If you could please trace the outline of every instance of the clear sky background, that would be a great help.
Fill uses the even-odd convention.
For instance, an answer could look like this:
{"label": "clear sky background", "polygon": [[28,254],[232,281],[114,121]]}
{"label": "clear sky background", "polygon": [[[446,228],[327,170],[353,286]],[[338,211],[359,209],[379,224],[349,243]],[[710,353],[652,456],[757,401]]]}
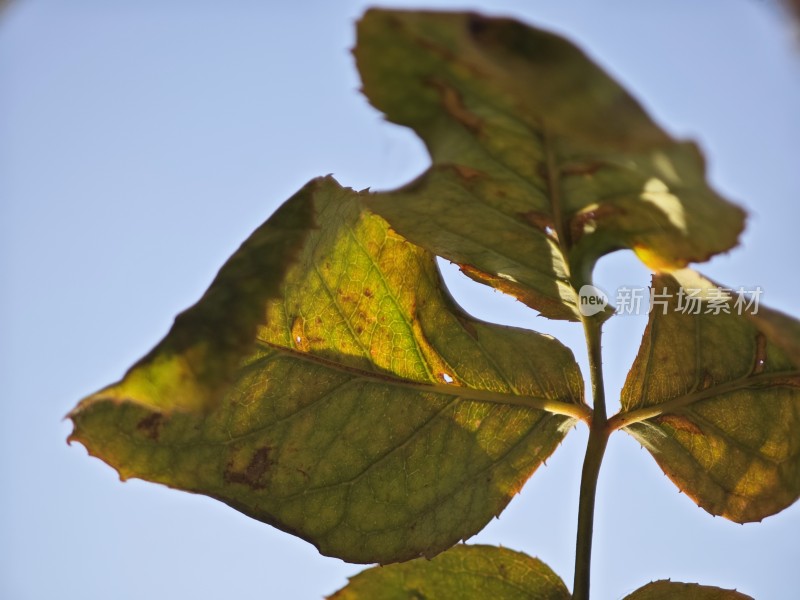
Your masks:
{"label": "clear sky background", "polygon": [[[61,419],[80,398],[113,381],[166,333],[175,314],[196,301],[227,257],[277,206],[312,177],[332,172],[343,185],[387,189],[409,181],[428,165],[423,146],[410,132],[386,123],[363,99],[350,53],[354,21],[369,3],[358,1],[296,3],[72,0],[18,0],[0,19],[0,572],[0,599],[107,599],[318,598],[337,589],[363,567],[320,556],[312,545],[252,520],[214,500],[139,481],[119,482],[113,470],[65,441],[71,425]],[[467,8],[514,16],[569,36],[621,80],[673,135],[697,139],[706,152],[712,184],[752,213],[741,248],[701,268],[731,286],[762,286],[762,302],[796,315],[800,313],[799,235],[800,209],[800,48],[785,17],[770,4],[756,0],[563,1],[440,2],[426,2],[427,7]],[[791,600],[800,588],[800,504],[760,523],[741,526],[708,515],[675,489],[648,454],[624,433],[613,436],[600,477],[594,559],[594,598],[617,599],[652,579],[668,578],[737,588],[762,600]],[[500,517],[471,541],[504,545],[542,558],[571,586],[580,466],[587,435],[579,426]],[[444,268],[454,294],[466,309],[481,318],[550,332],[573,347],[586,374],[580,326],[546,321],[516,302],[462,278],[453,268]],[[646,318],[617,317],[608,324],[605,349],[609,396],[615,398],[636,352]],[[649,275],[630,253],[618,253],[600,262],[597,282],[607,290],[648,283]]]}

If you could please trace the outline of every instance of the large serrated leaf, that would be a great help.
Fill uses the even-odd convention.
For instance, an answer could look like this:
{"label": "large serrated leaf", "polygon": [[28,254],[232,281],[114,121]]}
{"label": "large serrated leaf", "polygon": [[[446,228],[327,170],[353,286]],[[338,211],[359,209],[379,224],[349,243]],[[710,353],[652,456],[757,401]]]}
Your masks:
{"label": "large serrated leaf", "polygon": [[575,419],[587,416],[580,374],[571,352],[552,338],[524,330],[481,323],[462,312],[445,291],[432,255],[395,234],[382,218],[363,210],[360,196],[329,178],[312,181],[260,228],[226,264],[200,303],[179,317],[169,336],[119,382],[84,399],[71,414],[75,427],[72,437],[119,471],[121,478],[136,477],[213,496],[256,518],[311,541],[324,553],[353,562],[391,562],[437,553],[478,531],[500,512],[542,461],[553,451]]}
{"label": "large serrated leaf", "polygon": [[575,289],[587,282],[597,257],[620,248],[633,248],[645,262],[656,269],[681,267],[733,247],[743,226],[744,213],[718,196],[706,183],[704,161],[694,144],[674,141],[657,126],[633,98],[577,48],[564,39],[510,19],[488,18],[473,14],[369,10],[359,24],[355,53],[367,98],[393,122],[411,127],[426,143],[434,165],[415,182],[396,191],[372,195],[368,204],[408,239],[460,265],[467,275],[511,294],[549,318],[580,319]]}
{"label": "large serrated leaf", "polygon": [[543,562],[522,553],[499,547],[476,545],[458,545],[431,560],[419,559],[396,565],[368,569],[351,578],[348,585],[331,596],[328,600],[482,600],[491,599],[514,600],[569,600],[571,596],[561,579]]}
{"label": "large serrated leaf", "polygon": [[[690,270],[653,278],[655,301],[639,352],[622,391],[622,412],[611,420],[611,427],[623,427],[650,451],[667,475],[705,510],[738,522],[758,521],[789,506],[800,497],[800,354],[794,351],[800,343],[797,321],[769,310],[713,284]],[[689,303],[691,295],[701,300]]]}

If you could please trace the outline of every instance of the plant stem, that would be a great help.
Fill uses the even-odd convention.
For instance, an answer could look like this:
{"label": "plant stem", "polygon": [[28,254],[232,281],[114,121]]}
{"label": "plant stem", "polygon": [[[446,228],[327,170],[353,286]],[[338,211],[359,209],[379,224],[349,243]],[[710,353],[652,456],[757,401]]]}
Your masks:
{"label": "plant stem", "polygon": [[593,414],[581,478],[573,592],[573,600],[589,600],[591,565],[591,555],[595,499],[599,472],[608,439],[607,419],[602,368],[601,336],[602,330],[602,320],[585,316],[583,322],[589,357],[593,403]]}

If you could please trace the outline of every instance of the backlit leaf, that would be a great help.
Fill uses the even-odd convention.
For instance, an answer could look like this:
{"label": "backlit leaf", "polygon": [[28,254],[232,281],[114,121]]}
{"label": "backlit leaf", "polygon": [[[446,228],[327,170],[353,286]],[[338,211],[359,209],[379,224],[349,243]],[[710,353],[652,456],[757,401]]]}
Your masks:
{"label": "backlit leaf", "polygon": [[[655,459],[673,481],[707,511],[739,522],[758,521],[791,505],[800,495],[800,353],[796,352],[800,341],[798,321],[747,301],[737,304],[738,294],[713,292],[721,288],[689,270],[653,278],[656,301],[638,354],[621,394],[622,413],[612,419],[612,427],[623,427],[654,455]],[[697,305],[690,303],[689,296],[695,289],[703,300]]]}
{"label": "backlit leaf", "polygon": [[623,600],[753,600],[752,597],[733,590],[727,590],[715,587],[697,585],[699,584],[674,582],[666,580],[660,580],[648,584],[628,596]]}
{"label": "backlit leaf", "polygon": [[329,600],[481,600],[492,599],[515,600],[569,600],[571,596],[561,579],[546,565],[539,560],[505,548],[477,545],[458,545],[430,560],[419,559],[400,564],[368,569],[351,578],[347,586],[331,596]]}
{"label": "backlit leaf", "polygon": [[744,213],[715,194],[706,184],[704,161],[695,144],[674,141],[651,120],[637,102],[575,46],[561,38],[510,19],[488,18],[474,14],[369,10],[359,24],[355,52],[366,96],[391,121],[412,128],[426,143],[434,165],[416,181],[394,192],[372,195],[368,204],[406,238],[462,266],[466,275],[511,294],[548,317],[578,320],[575,290],[586,282],[597,258],[615,249],[632,248],[648,265],[657,270],[678,268],[733,247],[743,226]]}
{"label": "backlit leaf", "polygon": [[360,196],[329,178],[312,181],[260,228],[226,264],[202,300],[178,318],[169,336],[119,382],[84,399],[71,415],[75,428],[71,438],[117,469],[122,478],[136,477],[215,497],[249,515],[313,542],[325,553],[353,562],[389,562],[434,555],[476,532],[500,512],[576,420],[587,416],[580,374],[570,351],[549,336],[480,322],[461,311],[445,291],[433,256],[394,233],[382,218],[363,210]]}

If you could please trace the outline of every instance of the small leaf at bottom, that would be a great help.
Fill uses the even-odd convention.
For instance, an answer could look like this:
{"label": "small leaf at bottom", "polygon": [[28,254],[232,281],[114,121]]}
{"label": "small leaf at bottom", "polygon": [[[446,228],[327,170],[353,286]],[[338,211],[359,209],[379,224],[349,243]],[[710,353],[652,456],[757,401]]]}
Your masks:
{"label": "small leaf at bottom", "polygon": [[514,600],[569,600],[571,596],[563,582],[549,567],[539,560],[518,552],[498,547],[479,545],[458,545],[431,560],[419,559],[385,567],[375,567],[364,571],[352,578],[347,586],[330,596],[328,600],[482,600],[491,599]]}
{"label": "small leaf at bottom", "polygon": [[666,580],[653,581],[629,595],[623,600],[753,600],[752,597],[733,590],[729,590],[708,586],[703,586],[698,584],[674,582]]}

